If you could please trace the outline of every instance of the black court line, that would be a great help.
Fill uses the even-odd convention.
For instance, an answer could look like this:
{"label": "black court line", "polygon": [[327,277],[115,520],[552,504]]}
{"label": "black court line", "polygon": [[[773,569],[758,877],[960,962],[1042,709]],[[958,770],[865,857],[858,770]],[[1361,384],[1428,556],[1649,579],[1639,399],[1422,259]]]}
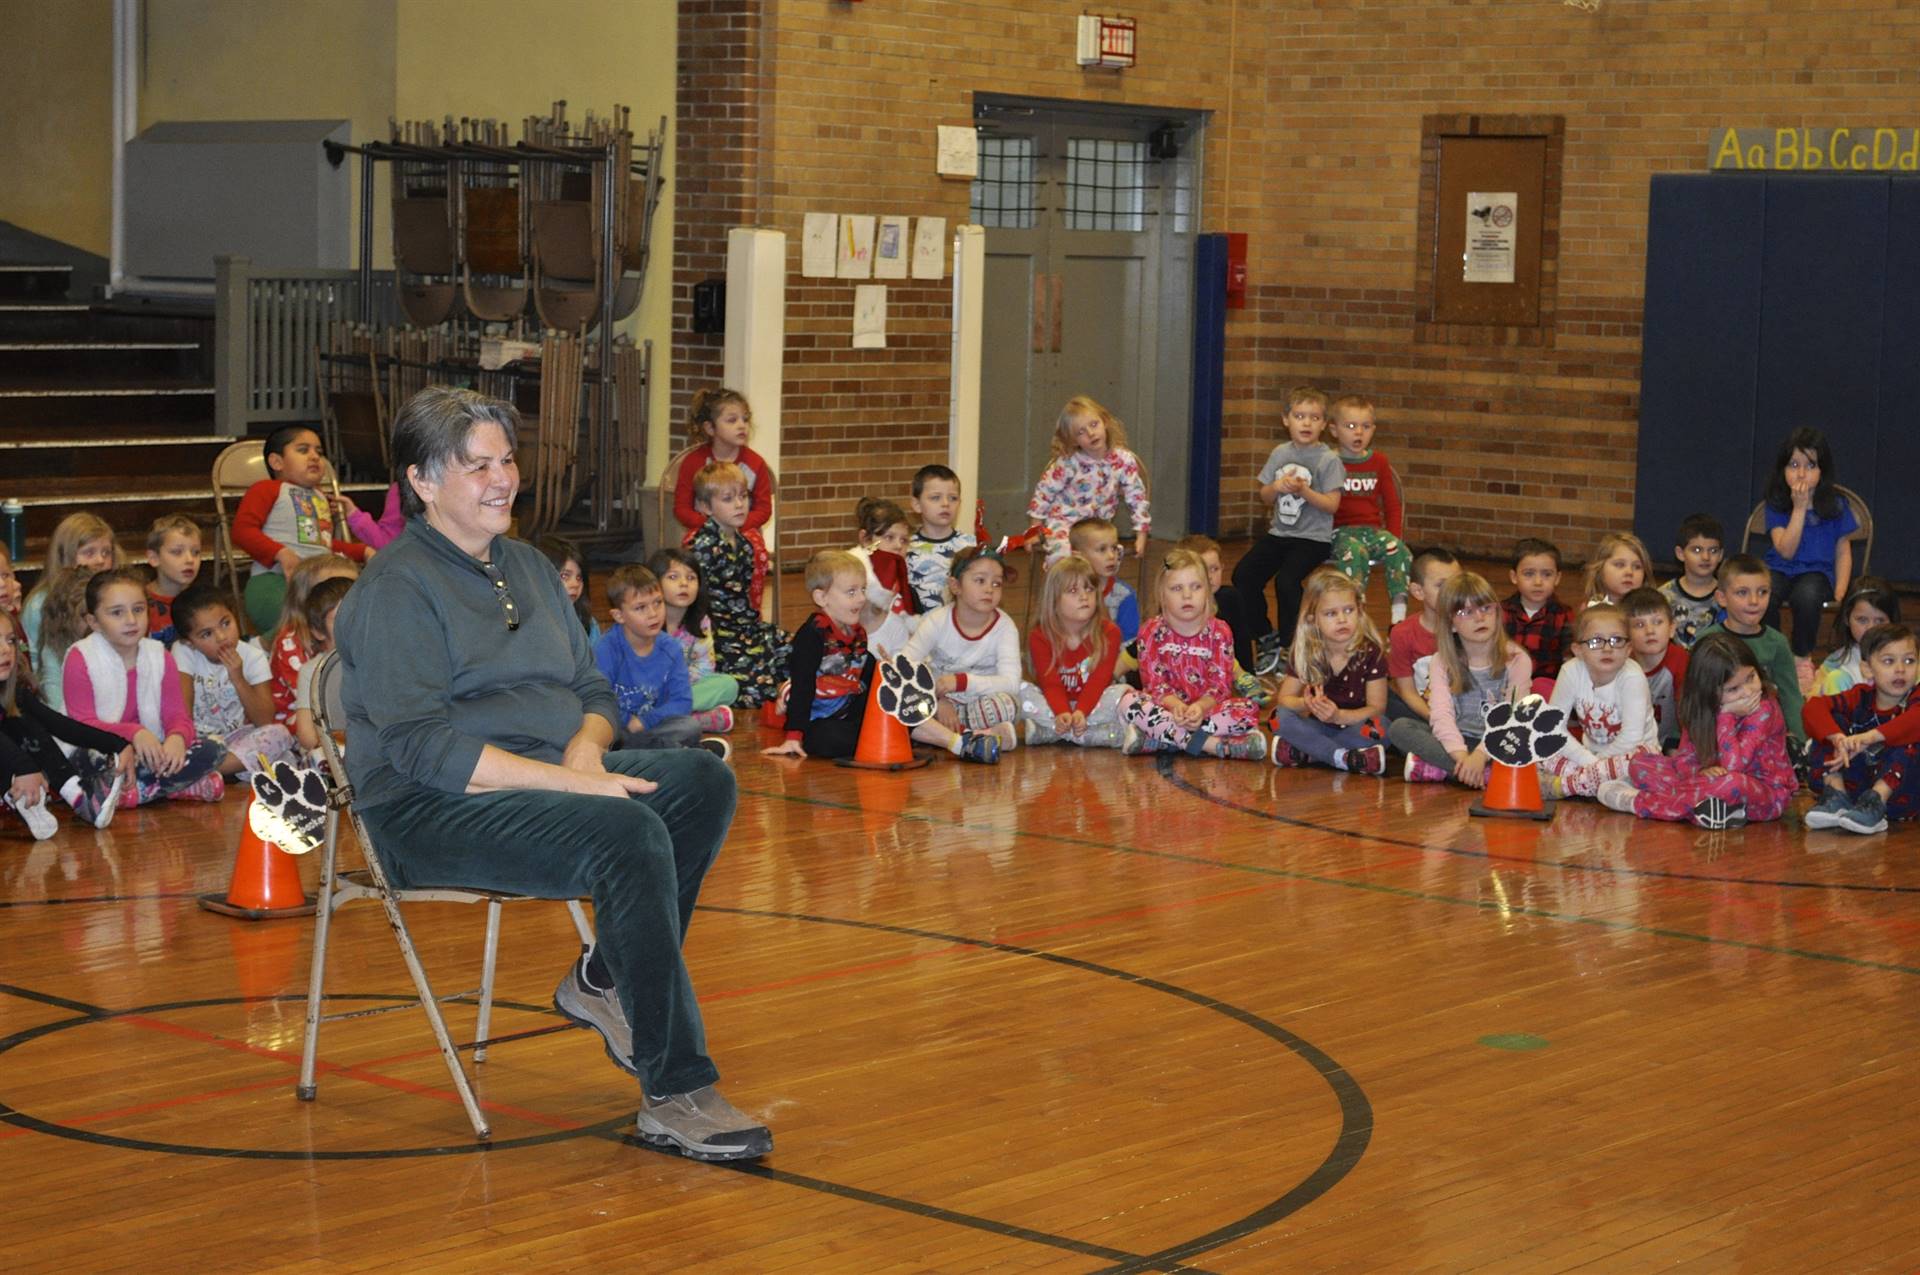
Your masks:
{"label": "black court line", "polygon": [[[1498,910],[1554,922],[1791,957],[1910,976],[1920,975],[1920,967],[1806,949],[1790,948],[1544,909],[1497,904],[1484,899],[1459,897],[1346,877],[1330,876],[1258,863],[1140,847],[1051,832],[971,823],[914,812],[904,812],[894,817],[943,829],[974,830],[1206,868],[1366,892],[1380,895],[1478,910]],[[1158,759],[1172,784],[1202,799],[1251,816],[1318,831],[1319,826],[1226,801],[1194,787],[1171,773],[1172,756],[1162,754]],[[753,791],[753,795],[796,804],[871,814],[859,805],[790,794]],[[1338,829],[1324,830],[1350,840],[1380,840],[1367,834]],[[1533,867],[1556,866],[1489,855],[1490,863],[1514,862]],[[1736,879],[1701,877],[1701,881],[1738,883]],[[1429,847],[1387,841],[1423,851]]]}
{"label": "black court line", "polygon": [[1120,1264],[1103,1270],[1130,1272],[1173,1269],[1167,1265],[1224,1245],[1282,1220],[1326,1194],[1358,1164],[1370,1141],[1373,1119],[1371,1106],[1358,1082],[1337,1062],[1310,1042],[1249,1011],[1207,995],[1157,979],[1055,952],[916,927],[820,915],[700,904],[700,911],[751,917],[784,919],[906,936],[1030,958],[1084,972],[1093,973],[1165,994],[1228,1017],[1284,1046],[1312,1068],[1333,1093],[1341,1108],[1341,1130],[1327,1156],[1305,1179],[1268,1204],[1213,1231],[1145,1256],[1125,1255]]}
{"label": "black court line", "polygon": [[[699,911],[755,918],[788,920],[911,937],[1036,959],[1169,995],[1229,1018],[1277,1042],[1311,1067],[1340,1104],[1341,1130],[1327,1156],[1307,1177],[1267,1205],[1208,1233],[1144,1255],[759,1164],[714,1165],[751,1176],[1111,1262],[1102,1271],[1166,1271],[1208,1275],[1184,1261],[1273,1224],[1325,1195],[1357,1165],[1371,1139],[1372,1109],[1357,1081],[1324,1051],[1264,1018],[1211,996],[1153,978],[1063,954],[996,941],[865,920],[699,904]],[[0,1103],[0,1122],[56,1137],[127,1150],[233,1159],[332,1161],[419,1158],[544,1145],[586,1136],[610,1138],[662,1154],[678,1154],[648,1145],[629,1132],[631,1117],[624,1115],[584,1127],[488,1143],[469,1142],[432,1147],[352,1151],[295,1151],[205,1146],[135,1139],[57,1124]],[[55,1032],[131,1015],[152,1015],[188,1008],[278,1001],[283,998],[212,998],[109,1010],[2,984],[0,991],[81,1011],[80,1016],[27,1029],[0,1040],[0,1054]],[[337,999],[408,1001],[406,996],[336,993]],[[496,1001],[496,1007],[551,1014],[551,1008]]]}
{"label": "black court line", "polygon": [[1601,864],[1552,862],[1544,863],[1458,847],[1436,845],[1321,824],[1244,805],[1205,791],[1179,776],[1173,769],[1174,755],[1161,752],[1155,756],[1158,774],[1185,792],[1219,806],[1278,823],[1347,839],[1492,862],[1517,862],[1564,871],[1709,884],[1727,884],[1801,890],[1898,895],[1920,894],[1920,886],[1886,885],[1852,882],[1819,882],[1800,880],[1738,877],[1647,868],[1625,868]]}
{"label": "black court line", "polygon": [[193,892],[175,891],[161,891],[96,896],[51,898],[34,900],[0,900],[0,909],[48,906],[102,904],[142,901],[183,899],[195,899],[199,896]]}
{"label": "black court line", "polygon": [[0,993],[59,1008],[69,1009],[88,1019],[103,1017],[113,1013],[104,1008],[10,984],[0,984]]}

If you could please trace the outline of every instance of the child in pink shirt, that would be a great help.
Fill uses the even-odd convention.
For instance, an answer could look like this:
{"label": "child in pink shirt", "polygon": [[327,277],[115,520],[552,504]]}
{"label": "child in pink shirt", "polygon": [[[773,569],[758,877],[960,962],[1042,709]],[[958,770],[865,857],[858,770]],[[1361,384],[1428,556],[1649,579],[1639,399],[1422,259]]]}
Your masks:
{"label": "child in pink shirt", "polygon": [[1234,648],[1230,628],[1215,616],[1205,562],[1194,551],[1175,549],[1167,555],[1158,588],[1160,613],[1142,627],[1140,638],[1140,673],[1144,691],[1129,693],[1121,699],[1121,715],[1126,727],[1121,751],[1132,754],[1164,750],[1227,758],[1264,759],[1267,743],[1256,726],[1260,709],[1252,700],[1233,695]]}

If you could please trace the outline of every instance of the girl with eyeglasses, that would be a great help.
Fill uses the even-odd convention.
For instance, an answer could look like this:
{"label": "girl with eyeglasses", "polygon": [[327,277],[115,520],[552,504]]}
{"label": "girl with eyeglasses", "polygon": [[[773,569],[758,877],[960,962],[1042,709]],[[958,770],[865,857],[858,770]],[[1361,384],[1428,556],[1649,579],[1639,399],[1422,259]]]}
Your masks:
{"label": "girl with eyeglasses", "polygon": [[1576,658],[1563,664],[1550,701],[1567,712],[1570,740],[1562,752],[1542,763],[1543,780],[1554,796],[1596,797],[1600,783],[1628,778],[1630,762],[1638,755],[1658,752],[1658,730],[1646,675],[1632,657],[1626,612],[1610,602],[1590,604],[1577,618],[1572,649]]}
{"label": "girl with eyeglasses", "polygon": [[1485,787],[1488,759],[1483,743],[1488,708],[1527,692],[1534,672],[1530,654],[1506,635],[1498,598],[1488,580],[1469,571],[1447,580],[1440,590],[1438,607],[1448,626],[1440,635],[1428,695],[1432,722],[1409,717],[1394,720],[1388,734],[1393,746],[1408,755],[1404,775],[1407,782],[1443,782],[1451,779],[1473,788]]}

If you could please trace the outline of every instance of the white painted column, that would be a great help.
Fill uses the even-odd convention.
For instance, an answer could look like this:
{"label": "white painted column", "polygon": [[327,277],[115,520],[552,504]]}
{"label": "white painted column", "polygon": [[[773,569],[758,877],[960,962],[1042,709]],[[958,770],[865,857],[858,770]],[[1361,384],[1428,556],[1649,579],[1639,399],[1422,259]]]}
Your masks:
{"label": "white painted column", "polygon": [[[784,328],[786,236],[778,231],[737,227],[728,232],[727,285],[723,355],[723,384],[745,396],[753,412],[752,445],[778,477],[782,467],[781,417],[784,364]],[[765,526],[764,536],[771,551],[777,545],[777,516]],[[777,569],[766,602],[777,613],[779,581]]]}
{"label": "white painted column", "polygon": [[[981,373],[984,303],[984,228],[964,223],[955,229],[953,243],[952,318],[951,343],[949,442],[949,465],[959,477],[966,499],[979,498],[979,472]],[[964,528],[972,527],[971,505],[964,505],[958,522]]]}

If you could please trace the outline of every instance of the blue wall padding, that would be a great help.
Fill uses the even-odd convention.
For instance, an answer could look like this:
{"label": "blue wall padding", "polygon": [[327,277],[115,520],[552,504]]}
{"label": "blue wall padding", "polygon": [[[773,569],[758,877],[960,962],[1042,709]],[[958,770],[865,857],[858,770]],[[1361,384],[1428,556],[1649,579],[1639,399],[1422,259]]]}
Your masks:
{"label": "blue wall padding", "polygon": [[1878,418],[1889,181],[1868,176],[1767,178],[1762,278],[1760,355],[1752,467],[1756,500],[1763,491],[1782,440],[1796,428],[1811,426],[1824,430],[1834,451],[1835,477],[1875,504],[1872,473]]}
{"label": "blue wall padding", "polygon": [[1865,496],[1877,519],[1873,571],[1902,582],[1920,581],[1920,438],[1920,179],[1874,176],[1663,174],[1651,179],[1635,527],[1662,566],[1669,565],[1673,533],[1681,518],[1693,511],[1711,512],[1725,521],[1732,543],[1762,493],[1781,441],[1799,425],[1820,427],[1832,443],[1837,479]]}
{"label": "blue wall padding", "polygon": [[[1680,520],[1692,512],[1712,512],[1735,538],[1752,505],[1746,459],[1754,449],[1755,401],[1760,335],[1761,268],[1766,190],[1763,181],[1736,177],[1706,180],[1662,175],[1651,181],[1634,527],[1660,566],[1670,565],[1674,533]],[[1713,463],[1731,453],[1736,463]]]}
{"label": "blue wall padding", "polygon": [[[1894,180],[1891,185],[1885,270],[1885,317],[1880,364],[1878,452],[1872,461],[1877,498],[1870,498],[1877,526],[1872,571],[1904,581],[1920,580],[1920,180]],[[1853,467],[1850,462],[1841,479],[1851,486]]]}

